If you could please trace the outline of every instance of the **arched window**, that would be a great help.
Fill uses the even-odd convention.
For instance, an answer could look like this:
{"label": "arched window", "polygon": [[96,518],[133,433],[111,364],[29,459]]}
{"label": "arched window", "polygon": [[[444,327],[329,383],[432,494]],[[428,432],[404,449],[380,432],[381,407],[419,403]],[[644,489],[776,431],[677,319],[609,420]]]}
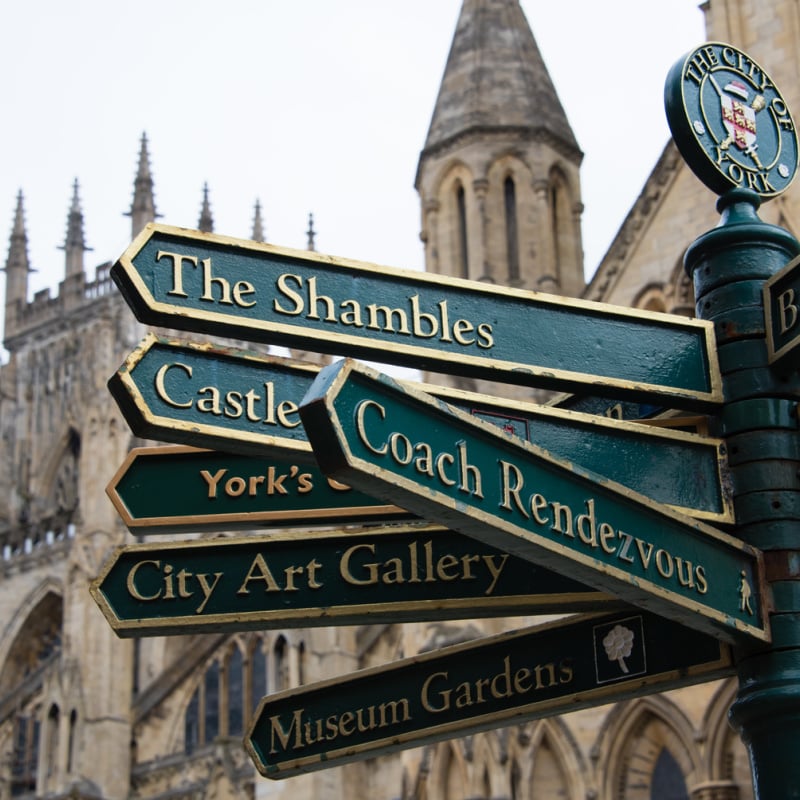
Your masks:
{"label": "arched window", "polygon": [[625,728],[613,735],[613,743],[619,754],[612,754],[610,760],[614,767],[607,774],[609,792],[607,797],[619,800],[689,800],[687,786],[697,781],[698,768],[696,751],[692,747],[692,725],[666,702],[657,697],[647,699],[637,704],[643,710],[630,712],[621,717]]}
{"label": "arched window", "polygon": [[669,749],[665,747],[661,751],[654,765],[651,782],[650,800],[689,800],[689,797],[684,777],[679,765]]}
{"label": "arched window", "polygon": [[52,704],[49,710],[47,717],[46,750],[46,778],[52,778],[57,772],[58,748],[58,737],[60,721],[60,712],[57,704]]}
{"label": "arched window", "polygon": [[210,743],[220,735],[220,716],[219,711],[220,689],[220,670],[218,661],[214,661],[207,669],[204,682],[204,702],[205,706],[203,718],[204,722],[204,737],[205,743]]}
{"label": "arched window", "polygon": [[267,659],[262,640],[257,640],[256,644],[252,651],[251,658],[251,709],[255,709],[258,704],[267,693]]}
{"label": "arched window", "polygon": [[201,742],[200,735],[200,688],[198,687],[193,694],[187,708],[184,719],[185,743],[184,747],[186,754],[191,754],[199,747]]}
{"label": "arched window", "polygon": [[469,264],[467,220],[466,197],[463,185],[458,183],[456,189],[456,195],[458,260],[462,278],[469,278]]}
{"label": "arched window", "polygon": [[302,640],[298,645],[298,683],[302,685],[306,682],[307,667],[306,660],[307,657],[305,644]]}
{"label": "arched window", "polygon": [[281,635],[276,640],[273,651],[274,655],[275,675],[276,684],[274,688],[278,691],[289,688],[290,684],[289,675],[288,650],[288,644],[286,638]]}
{"label": "arched window", "polygon": [[35,792],[39,749],[40,724],[38,717],[38,713],[35,709],[32,713],[18,716],[15,721],[11,774],[11,791],[12,797]]}
{"label": "arched window", "polygon": [[229,736],[241,736],[244,729],[244,682],[243,659],[241,651],[238,646],[234,647],[227,664],[227,710],[228,728],[227,732]]}
{"label": "arched window", "polygon": [[71,773],[73,770],[75,755],[77,727],[77,722],[78,716],[77,712],[74,708],[70,713],[69,724],[68,744],[67,755],[67,774]]}
{"label": "arched window", "polygon": [[561,170],[553,169],[550,176],[549,202],[553,261],[552,269],[560,290],[568,291],[574,277],[574,272],[579,268],[576,244],[579,231],[575,223],[567,180]]}
{"label": "arched window", "polygon": [[238,639],[223,646],[208,665],[186,708],[184,720],[184,750],[188,754],[213,743],[220,736],[240,737],[259,703],[268,692],[289,687],[289,646],[285,636],[279,636],[272,647],[277,682],[275,686],[268,685],[268,653],[263,636],[255,635],[243,642]]}
{"label": "arched window", "polygon": [[506,246],[509,282],[513,284],[519,280],[520,274],[517,211],[516,190],[513,178],[509,175],[504,182],[504,199]]}
{"label": "arched window", "polygon": [[521,771],[518,763],[515,758],[511,763],[510,782],[511,800],[520,800],[521,796]]}

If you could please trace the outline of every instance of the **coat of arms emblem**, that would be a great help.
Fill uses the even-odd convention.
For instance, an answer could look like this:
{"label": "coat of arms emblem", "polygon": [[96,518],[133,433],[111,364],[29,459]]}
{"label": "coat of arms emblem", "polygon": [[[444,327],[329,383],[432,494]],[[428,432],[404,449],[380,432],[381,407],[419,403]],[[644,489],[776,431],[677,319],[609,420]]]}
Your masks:
{"label": "coat of arms emblem", "polygon": [[665,89],[667,117],[677,146],[685,160],[701,180],[716,193],[722,194],[733,188],[747,188],[767,199],[783,192],[792,181],[798,165],[798,143],[794,123],[787,106],[774,83],[750,57],[730,45],[709,42],[684,57],[670,70]]}

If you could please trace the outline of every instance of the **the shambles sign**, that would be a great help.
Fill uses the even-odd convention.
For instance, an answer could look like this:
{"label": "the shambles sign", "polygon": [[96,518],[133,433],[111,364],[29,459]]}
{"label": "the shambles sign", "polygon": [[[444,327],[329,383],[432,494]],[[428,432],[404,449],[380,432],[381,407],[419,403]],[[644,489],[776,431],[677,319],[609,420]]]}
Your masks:
{"label": "the shambles sign", "polygon": [[389,268],[160,225],[148,225],[113,266],[111,275],[139,319],[149,324],[356,357],[518,384],[573,390],[590,384],[592,391],[611,396],[668,398],[673,406],[705,408],[721,403],[721,384],[711,323],[596,303]]}
{"label": "the shambles sign", "polygon": [[744,635],[769,640],[767,616],[762,599],[763,565],[760,551],[701,522],[673,512],[613,482],[460,412],[429,396],[405,387],[359,363],[347,360],[321,371],[299,411],[322,472],[376,497],[390,501],[418,515],[575,578],[604,591],[697,628],[733,640]]}
{"label": "the shambles sign", "polygon": [[292,626],[301,627],[385,623],[564,612],[620,606],[620,602],[574,581],[453,531],[419,524],[386,528],[295,533],[121,547],[111,556],[90,591],[118,636],[131,636],[250,630]]}
{"label": "the shambles sign", "polygon": [[583,708],[727,676],[734,672],[728,647],[713,638],[649,614],[628,611],[609,615],[592,615],[484,639],[265,697],[259,706],[244,742],[259,772],[269,778],[278,779],[428,743]]}

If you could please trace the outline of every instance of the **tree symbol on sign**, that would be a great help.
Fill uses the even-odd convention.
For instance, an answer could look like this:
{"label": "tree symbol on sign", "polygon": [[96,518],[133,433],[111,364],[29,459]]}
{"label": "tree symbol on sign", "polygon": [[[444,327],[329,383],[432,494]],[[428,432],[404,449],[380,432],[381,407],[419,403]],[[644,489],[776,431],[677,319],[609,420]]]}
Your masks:
{"label": "tree symbol on sign", "polygon": [[624,659],[630,656],[632,652],[634,635],[633,631],[621,625],[617,625],[603,638],[602,643],[609,659],[617,662],[624,673],[628,673],[629,671]]}

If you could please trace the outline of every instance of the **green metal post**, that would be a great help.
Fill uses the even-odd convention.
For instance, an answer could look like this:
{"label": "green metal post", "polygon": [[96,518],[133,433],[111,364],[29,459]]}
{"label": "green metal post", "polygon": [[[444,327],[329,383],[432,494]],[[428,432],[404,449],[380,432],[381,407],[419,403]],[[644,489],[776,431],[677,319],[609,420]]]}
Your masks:
{"label": "green metal post", "polygon": [[714,321],[725,401],[714,421],[728,446],[736,520],[735,535],[765,551],[768,602],[772,604],[770,619],[773,639],[770,645],[753,645],[736,650],[740,688],[729,715],[750,753],[755,795],[758,800],[783,800],[800,797],[800,551],[800,436],[798,432],[798,402],[800,398],[800,378],[796,371],[782,376],[768,364],[762,287],[764,282],[800,253],[800,242],[784,229],[762,222],[757,213],[761,197],[747,189],[733,189],[719,198],[720,226],[697,239],[686,253],[685,266],[694,283],[698,317]]}

